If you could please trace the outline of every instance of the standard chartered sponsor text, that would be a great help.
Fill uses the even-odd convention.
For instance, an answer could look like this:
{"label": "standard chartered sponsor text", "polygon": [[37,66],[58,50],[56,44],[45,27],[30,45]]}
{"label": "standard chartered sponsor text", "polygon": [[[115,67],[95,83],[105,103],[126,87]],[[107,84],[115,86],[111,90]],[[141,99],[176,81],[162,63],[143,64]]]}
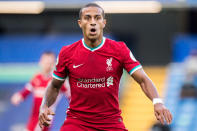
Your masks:
{"label": "standard chartered sponsor text", "polygon": [[83,79],[78,79],[79,82],[89,83],[90,82],[105,82],[105,77],[101,78],[97,78]]}
{"label": "standard chartered sponsor text", "polygon": [[84,83],[77,82],[77,87],[88,88],[98,88],[105,87],[105,83],[99,83],[93,84],[95,83],[91,84],[93,83],[88,83],[84,84]]}
{"label": "standard chartered sponsor text", "polygon": [[77,87],[86,88],[99,88],[106,87],[105,81],[105,77],[101,78],[97,78],[85,79],[78,79],[77,86]]}

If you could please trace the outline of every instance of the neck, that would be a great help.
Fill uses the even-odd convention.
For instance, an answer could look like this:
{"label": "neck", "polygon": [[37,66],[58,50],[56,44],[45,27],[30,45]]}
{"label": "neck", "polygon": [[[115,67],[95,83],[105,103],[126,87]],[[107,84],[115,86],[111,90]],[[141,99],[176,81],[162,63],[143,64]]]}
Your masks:
{"label": "neck", "polygon": [[84,37],[84,41],[87,45],[88,46],[92,48],[96,47],[100,44],[101,44],[103,37],[104,36],[100,36],[98,39],[89,39],[86,37]]}
{"label": "neck", "polygon": [[45,76],[48,77],[49,76],[51,72],[45,71],[40,72]]}

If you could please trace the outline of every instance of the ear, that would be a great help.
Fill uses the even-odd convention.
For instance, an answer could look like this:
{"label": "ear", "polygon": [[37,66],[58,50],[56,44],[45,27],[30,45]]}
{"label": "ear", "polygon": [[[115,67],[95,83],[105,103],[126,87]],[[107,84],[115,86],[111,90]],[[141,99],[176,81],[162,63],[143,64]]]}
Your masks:
{"label": "ear", "polygon": [[81,29],[81,20],[79,18],[78,23],[78,24]]}
{"label": "ear", "polygon": [[103,22],[103,28],[105,28],[106,23],[106,19],[104,19]]}

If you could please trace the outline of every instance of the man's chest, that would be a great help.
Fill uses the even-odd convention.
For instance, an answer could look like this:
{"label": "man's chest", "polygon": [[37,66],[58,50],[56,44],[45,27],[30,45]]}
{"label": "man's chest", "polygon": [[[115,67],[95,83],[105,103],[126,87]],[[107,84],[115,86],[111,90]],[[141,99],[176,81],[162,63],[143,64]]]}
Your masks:
{"label": "man's chest", "polygon": [[70,75],[75,76],[77,76],[81,78],[85,78],[100,77],[111,75],[113,75],[118,72],[122,69],[122,66],[120,61],[117,56],[107,53],[92,52],[86,53],[82,52],[78,52],[78,53],[73,54],[69,61],[68,68],[67,66]]}
{"label": "man's chest", "polygon": [[33,81],[33,84],[32,82],[34,89],[33,87],[33,91],[34,97],[37,97],[42,98],[43,96],[48,83],[51,79],[46,79],[46,80],[39,77],[37,79],[36,77]]}

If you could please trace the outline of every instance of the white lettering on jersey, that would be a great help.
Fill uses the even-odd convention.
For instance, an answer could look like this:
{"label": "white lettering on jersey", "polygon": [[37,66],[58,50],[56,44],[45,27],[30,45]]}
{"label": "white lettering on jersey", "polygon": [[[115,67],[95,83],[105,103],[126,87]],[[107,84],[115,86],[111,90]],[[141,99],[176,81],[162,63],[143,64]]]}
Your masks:
{"label": "white lettering on jersey", "polygon": [[112,65],[112,60],[113,58],[112,57],[106,60],[106,62],[107,66],[106,71],[110,71],[113,70]]}
{"label": "white lettering on jersey", "polygon": [[107,77],[107,86],[108,88],[111,84],[113,87],[113,77],[111,75],[108,79]]}
{"label": "white lettering on jersey", "polygon": [[112,86],[113,86],[113,77],[111,76],[106,79],[105,77],[101,78],[97,78],[85,79],[78,79],[77,86],[77,87],[84,88],[99,88],[106,87],[106,83],[107,85],[107,87]]}
{"label": "white lettering on jersey", "polygon": [[104,77],[102,78],[97,78],[83,79],[78,79],[77,86],[77,87],[86,88],[100,88],[105,87],[105,79],[107,78]]}
{"label": "white lettering on jersey", "polygon": [[130,57],[135,63],[136,61],[136,60],[131,51],[130,52]]}

